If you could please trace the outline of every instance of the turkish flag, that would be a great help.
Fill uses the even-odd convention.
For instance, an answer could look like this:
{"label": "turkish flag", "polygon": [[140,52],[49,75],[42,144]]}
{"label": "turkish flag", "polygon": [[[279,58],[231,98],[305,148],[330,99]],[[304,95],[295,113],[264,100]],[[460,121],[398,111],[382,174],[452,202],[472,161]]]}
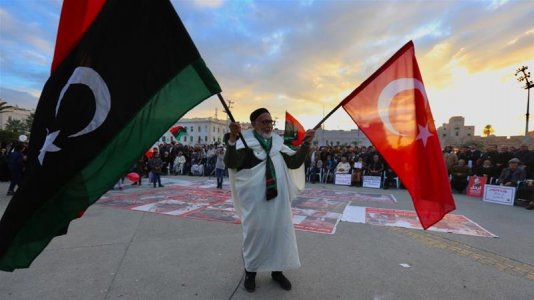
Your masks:
{"label": "turkish flag", "polygon": [[455,204],[453,199],[448,176],[435,126],[422,79],[415,56],[413,43],[411,40],[355,90],[340,103],[346,111],[369,139],[401,180],[411,195],[417,214],[424,229],[426,229],[439,221],[448,213],[455,209]]}

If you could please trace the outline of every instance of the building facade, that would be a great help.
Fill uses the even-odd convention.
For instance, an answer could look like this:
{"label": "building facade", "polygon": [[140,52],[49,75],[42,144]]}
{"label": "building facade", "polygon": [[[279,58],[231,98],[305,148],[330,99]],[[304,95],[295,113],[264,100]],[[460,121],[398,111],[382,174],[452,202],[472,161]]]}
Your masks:
{"label": "building facade", "polygon": [[223,139],[223,135],[229,131],[228,125],[228,121],[209,117],[207,118],[201,118],[181,119],[175,124],[186,128],[187,133],[178,140],[175,140],[174,136],[169,131],[161,138],[161,142],[170,142],[175,141],[184,145],[188,145],[193,146],[199,144],[208,144],[221,143]]}
{"label": "building facade", "polygon": [[449,119],[449,123],[445,123],[437,129],[438,134],[441,145],[464,145],[471,142],[473,139],[475,130],[474,126],[466,126],[464,117],[460,116],[454,116]]}
{"label": "building facade", "polygon": [[12,120],[18,120],[24,122],[30,115],[34,111],[16,106],[12,108],[7,110],[0,113],[0,129],[4,130],[6,126],[7,123]]}
{"label": "building facade", "polygon": [[335,146],[348,145],[365,146],[367,147],[371,145],[371,143],[367,137],[359,129],[347,130],[328,130],[318,129],[316,132],[313,144],[317,146]]}
{"label": "building facade", "polygon": [[501,147],[499,146],[518,147],[522,144],[527,144],[530,148],[534,148],[534,132],[530,132],[528,136],[497,136],[493,135],[487,136],[475,136],[475,130],[474,126],[465,126],[465,119],[461,116],[454,116],[449,119],[449,123],[445,123],[437,129],[439,136],[441,146],[444,147],[449,145],[455,147],[459,147],[473,145],[483,150],[490,146],[494,146]]}

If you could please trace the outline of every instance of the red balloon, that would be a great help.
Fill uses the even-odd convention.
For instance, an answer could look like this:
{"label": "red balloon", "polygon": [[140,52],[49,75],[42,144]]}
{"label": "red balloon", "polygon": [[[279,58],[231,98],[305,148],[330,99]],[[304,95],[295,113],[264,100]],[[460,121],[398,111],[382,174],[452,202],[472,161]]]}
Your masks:
{"label": "red balloon", "polygon": [[127,173],[127,177],[130,181],[135,182],[139,181],[140,176],[139,175],[138,173],[132,172],[128,174]]}

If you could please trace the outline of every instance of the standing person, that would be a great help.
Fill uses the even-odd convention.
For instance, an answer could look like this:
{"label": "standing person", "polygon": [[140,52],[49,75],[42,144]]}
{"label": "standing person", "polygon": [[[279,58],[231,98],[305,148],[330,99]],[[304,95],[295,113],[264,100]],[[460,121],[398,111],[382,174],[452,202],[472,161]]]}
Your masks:
{"label": "standing person", "polygon": [[223,180],[225,168],[224,157],[224,153],[225,153],[223,145],[221,144],[222,145],[218,145],[216,153],[216,161],[215,165],[217,182],[217,187],[218,189],[222,189]]}
{"label": "standing person", "polygon": [[155,189],[157,183],[159,187],[164,187],[161,183],[161,175],[164,163],[160,156],[159,151],[156,151],[157,148],[154,148],[153,156],[149,159],[148,164],[152,174],[152,178],[153,186]]}
{"label": "standing person", "polygon": [[[254,292],[256,272],[272,271],[271,276],[285,290],[291,290],[291,282],[282,274],[284,270],[299,268],[300,264],[294,228],[292,222],[291,200],[295,198],[298,187],[303,187],[304,181],[304,172],[296,172],[301,177],[294,181],[289,169],[297,169],[301,167],[305,160],[315,133],[315,130],[307,130],[304,141],[299,149],[295,151],[286,146],[282,137],[272,134],[274,123],[268,109],[260,108],[251,113],[250,119],[253,129],[242,131],[239,123],[231,123],[225,158],[225,163],[229,170],[232,193],[235,209],[241,219],[243,234],[243,256],[246,275],[244,285],[247,291]],[[247,143],[246,147],[242,140],[237,140],[239,132]]]}
{"label": "standing person", "polygon": [[24,160],[24,156],[22,152],[23,146],[20,144],[16,144],[13,150],[8,154],[7,163],[11,178],[10,185],[7,194],[9,196],[14,195],[15,191],[15,187],[19,187],[19,185],[22,179],[23,174]]}

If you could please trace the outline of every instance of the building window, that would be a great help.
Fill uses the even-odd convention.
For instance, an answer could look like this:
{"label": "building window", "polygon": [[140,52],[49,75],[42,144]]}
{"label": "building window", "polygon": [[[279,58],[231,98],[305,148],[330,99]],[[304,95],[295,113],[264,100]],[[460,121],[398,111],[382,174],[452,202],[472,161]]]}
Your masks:
{"label": "building window", "polygon": [[217,131],[219,134],[220,132],[220,128],[218,126]]}
{"label": "building window", "polygon": [[201,143],[201,136],[198,136],[198,143]]}
{"label": "building window", "polygon": [[201,126],[198,126],[198,131],[201,132]]}
{"label": "building window", "polygon": [[457,136],[459,136],[459,132],[457,131],[456,130],[455,136],[459,137]]}
{"label": "building window", "polygon": [[194,127],[192,125],[190,128],[191,133],[192,132],[194,131]]}
{"label": "building window", "polygon": [[193,142],[193,136],[190,136],[190,142]]}
{"label": "building window", "polygon": [[208,141],[208,137],[206,136],[205,135],[204,141],[207,142]]}
{"label": "building window", "polygon": [[468,132],[467,136],[471,136],[470,132],[469,134]]}
{"label": "building window", "polygon": [[446,134],[442,134],[443,137],[446,137]]}

